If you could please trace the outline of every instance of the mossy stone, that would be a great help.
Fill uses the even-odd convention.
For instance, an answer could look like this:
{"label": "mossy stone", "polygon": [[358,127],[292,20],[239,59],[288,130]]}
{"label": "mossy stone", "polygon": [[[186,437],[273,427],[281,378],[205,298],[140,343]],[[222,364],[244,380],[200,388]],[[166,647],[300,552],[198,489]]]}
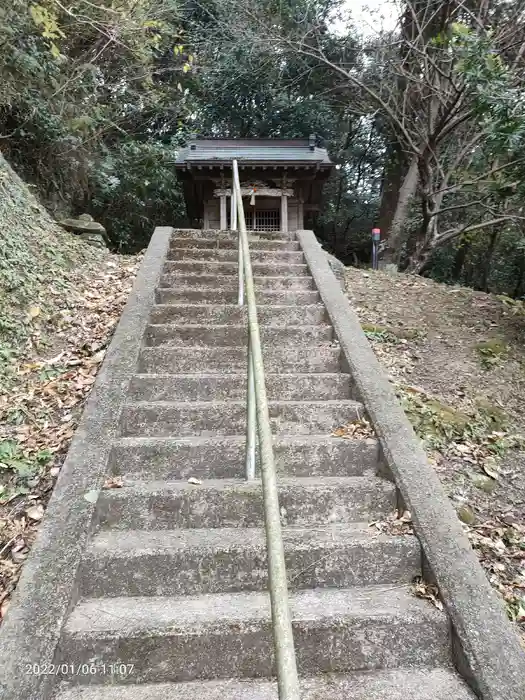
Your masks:
{"label": "mossy stone", "polygon": [[462,505],[457,509],[457,513],[460,520],[464,523],[468,525],[474,524],[476,517],[472,509],[467,505]]}
{"label": "mossy stone", "polygon": [[496,488],[497,484],[496,480],[484,475],[480,474],[473,474],[471,477],[473,482],[476,487],[480,489],[489,494],[493,493]]}

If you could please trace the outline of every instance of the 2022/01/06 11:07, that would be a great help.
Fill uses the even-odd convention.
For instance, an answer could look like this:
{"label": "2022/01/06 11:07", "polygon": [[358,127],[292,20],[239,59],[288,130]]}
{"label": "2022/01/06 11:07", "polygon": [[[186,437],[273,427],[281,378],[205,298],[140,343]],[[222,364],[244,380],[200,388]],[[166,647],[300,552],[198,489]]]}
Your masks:
{"label": "2022/01/06 11:07", "polygon": [[134,664],[129,664],[118,662],[114,663],[89,663],[75,664],[71,663],[49,664],[43,664],[33,663],[25,665],[25,675],[49,675],[62,676],[95,675],[99,674],[106,675],[116,675],[127,676],[132,674],[134,670]]}

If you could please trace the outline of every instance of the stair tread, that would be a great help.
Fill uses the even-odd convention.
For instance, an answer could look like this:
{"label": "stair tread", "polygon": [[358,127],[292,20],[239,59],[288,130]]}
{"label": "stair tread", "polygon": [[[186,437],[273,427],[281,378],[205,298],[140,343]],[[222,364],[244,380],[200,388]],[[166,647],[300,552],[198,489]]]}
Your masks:
{"label": "stair tread", "polygon": [[[221,265],[227,264],[233,267],[238,265],[237,259],[231,260],[221,260],[197,259],[189,258],[174,260],[175,259],[166,258],[165,265],[170,263],[170,267],[174,264],[203,263]],[[276,260],[271,260],[272,266],[279,268],[300,267],[305,269],[308,267],[306,262],[287,262],[285,261],[279,262],[277,258]],[[267,262],[258,260],[252,261],[252,267],[261,266],[259,267],[266,266]],[[199,252],[201,249],[195,249],[195,252]],[[233,250],[230,252],[234,253],[237,252]],[[192,249],[183,249],[187,251]]]}
{"label": "stair tread", "polygon": [[[264,591],[268,590],[267,571],[267,548],[265,530],[261,527],[173,529],[165,532],[138,529],[101,531],[91,543],[79,575],[79,594],[85,598],[123,596],[173,596],[224,593],[231,591]],[[331,524],[318,527],[283,527],[283,539],[288,579],[293,590],[386,584],[408,584],[421,570],[421,550],[418,540],[412,536],[380,534],[366,523],[353,521],[346,526]]]}
{"label": "stair tread", "polygon": [[[179,528],[260,527],[264,523],[262,487],[260,479],[249,481],[241,477],[209,478],[201,473],[201,484],[195,484],[179,478],[151,479],[146,472],[136,480],[133,474],[124,476],[121,488],[103,489],[98,500],[99,529],[169,530]],[[395,509],[395,488],[392,483],[364,470],[359,476],[285,476],[277,481],[282,514],[287,524],[308,527],[327,524],[383,519]]]}
{"label": "stair tread", "polygon": [[[247,312],[246,307],[241,307],[237,304],[217,303],[219,304],[207,303],[194,303],[182,302],[178,303],[162,304],[158,303],[153,306],[155,310],[166,308],[176,307],[187,308],[211,308],[228,310],[237,310],[242,311],[245,315]],[[264,304],[265,309],[286,309],[295,310],[297,307],[293,304]],[[321,303],[313,303],[300,305],[302,310],[310,308],[317,309],[325,309],[324,305]]]}
{"label": "stair tread", "polygon": [[[270,601],[268,592],[249,592],[187,596],[171,596],[96,598],[81,600],[73,610],[66,624],[66,633],[70,635],[125,634],[130,635],[158,631],[168,634],[176,634],[219,626],[223,623],[257,623],[270,621]],[[335,618],[339,623],[360,618],[384,618],[409,622],[424,620],[429,624],[448,625],[446,614],[438,610],[427,601],[414,596],[409,586],[401,585],[355,587],[346,589],[312,589],[290,593],[290,606],[293,622],[329,624]]]}
{"label": "stair tread", "polygon": [[[192,347],[185,344],[180,345],[158,346],[143,346],[140,351],[144,353],[155,354],[184,350],[186,352],[193,352],[205,348],[205,352],[211,353],[215,352],[222,353],[239,353],[246,355],[246,347],[243,345],[223,345],[219,346],[209,345]],[[313,349],[334,350],[340,351],[340,347],[335,341],[327,340],[316,340],[300,346],[292,346],[285,344],[276,344],[268,348],[262,347],[264,355],[266,351],[272,353],[281,352],[288,355],[292,353],[298,354],[311,352]]]}
{"label": "stair tread", "polygon": [[[156,291],[169,292],[190,292],[198,290],[208,293],[225,291],[232,292],[231,288],[225,290],[224,286],[208,287],[201,289],[195,286],[186,284],[182,285],[177,285],[156,287]],[[298,295],[311,295],[318,294],[318,291],[314,289],[308,290],[302,290],[288,289],[282,290],[262,289],[256,291],[256,294],[268,295],[273,294],[282,296],[283,294]]]}
{"label": "stair tread", "polygon": [[[328,379],[341,378],[341,381],[348,381],[352,378],[350,374],[342,372],[333,372],[319,373],[305,372],[283,373],[277,373],[265,372],[265,378],[274,378],[285,379],[290,377],[295,378],[310,377],[316,380],[320,377]],[[136,372],[133,377],[142,378],[163,378],[173,380],[179,378],[193,378],[191,377],[217,379],[219,375],[216,373],[196,372],[172,373],[161,372],[157,373],[151,372]],[[234,374],[225,374],[221,377],[223,380],[236,381],[246,381],[242,375]]]}
{"label": "stair tread", "polygon": [[[89,548],[91,555],[109,553],[113,556],[121,555],[127,557],[130,553],[155,552],[159,553],[175,551],[200,549],[201,550],[260,549],[266,547],[266,539],[264,528],[252,528],[179,529],[164,531],[131,530],[113,531],[109,530],[100,532],[94,537]],[[402,543],[411,536],[401,535],[395,536],[377,533],[366,521],[347,524],[333,524],[309,528],[301,527],[283,527],[283,539],[286,549],[298,548],[303,549],[311,547],[331,549],[350,545],[369,546],[370,544],[396,541]]]}
{"label": "stair tread", "polygon": [[[340,674],[327,674],[306,678],[300,678],[302,700],[475,700],[475,696],[452,668],[439,667],[422,669],[402,668],[387,670],[364,671]],[[178,683],[168,683],[99,687],[92,687],[64,689],[55,700],[275,700],[277,696],[277,683],[267,680],[255,680],[225,679],[225,680]]]}
{"label": "stair tread", "polygon": [[[211,247],[216,247],[220,249],[220,243],[223,242],[233,243],[237,244],[239,238],[232,236],[214,239],[196,236],[194,237],[183,237],[175,235],[170,240],[170,245],[176,247],[176,244],[180,242],[190,242],[210,244]],[[289,241],[276,239],[278,243],[288,244]],[[253,243],[261,241],[249,241]],[[294,243],[299,246],[298,242]],[[272,242],[271,238],[268,242]]]}
{"label": "stair tread", "polygon": [[[208,273],[184,273],[182,276],[186,278],[191,277],[197,280],[202,277],[212,277],[219,282],[232,282],[232,275],[218,273],[214,274]],[[282,276],[271,276],[253,275],[254,282],[261,281],[275,280],[279,281],[282,280]],[[312,275],[307,275],[295,276],[291,275],[286,277],[287,279],[299,281],[303,281],[306,279],[313,280]],[[169,275],[173,276],[174,273],[163,273],[163,276]],[[222,289],[222,283],[220,286]]]}
{"label": "stair tread", "polygon": [[[113,444],[134,445],[140,446],[151,445],[189,444],[198,446],[212,443],[238,443],[244,445],[246,438],[244,434],[213,437],[199,435],[195,436],[122,436],[115,439]],[[365,442],[371,445],[377,445],[377,438],[343,439],[324,434],[279,434],[274,437],[274,446],[283,444],[300,445],[347,445],[349,450],[357,442],[361,443]]]}
{"label": "stair tread", "polygon": [[[209,330],[218,329],[246,329],[245,325],[241,323],[225,324],[214,324],[192,323],[171,322],[159,323],[152,322],[152,323],[147,324],[152,328],[195,329],[204,329]],[[306,330],[332,329],[331,325],[327,323],[321,323],[317,324],[289,324],[286,326],[286,330]]]}
{"label": "stair tread", "polygon": [[[219,491],[244,490],[261,492],[261,482],[258,478],[251,480],[230,478],[210,479],[202,480],[201,484],[195,485],[183,480],[148,480],[132,481],[125,477],[123,488],[104,490],[104,494],[114,497],[124,496],[131,490],[150,493],[163,492],[173,493],[181,491],[192,491],[196,489],[202,491],[208,489]],[[360,476],[346,476],[282,477],[278,478],[278,487],[302,489],[313,489],[319,487],[325,489],[349,488],[367,483],[372,484],[379,489],[388,491],[393,489],[393,484],[375,475],[367,475]]]}
{"label": "stair tread", "polygon": [[[211,400],[207,401],[195,401],[191,400],[179,401],[127,401],[123,404],[123,408],[138,407],[144,408],[149,407],[153,408],[157,406],[164,408],[168,407],[195,408],[201,407],[208,408],[216,405],[218,408],[229,406],[246,406],[246,399],[224,400]],[[354,408],[358,406],[362,407],[364,412],[363,404],[357,401],[350,399],[328,399],[326,400],[272,400],[268,401],[268,405],[274,407],[291,407],[309,405],[307,406],[331,407],[342,406]]]}

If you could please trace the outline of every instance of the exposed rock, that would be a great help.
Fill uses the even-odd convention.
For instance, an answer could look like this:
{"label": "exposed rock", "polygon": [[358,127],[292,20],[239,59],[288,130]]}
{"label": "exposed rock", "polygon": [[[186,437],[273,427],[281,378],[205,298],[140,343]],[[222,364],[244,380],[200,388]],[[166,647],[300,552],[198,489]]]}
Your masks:
{"label": "exposed rock", "polygon": [[94,247],[102,248],[106,248],[106,243],[103,236],[97,233],[84,232],[80,234],[80,238],[85,242],[90,245]]}
{"label": "exposed rock", "polygon": [[76,219],[68,218],[59,222],[62,227],[76,235],[79,235],[82,240],[95,247],[103,248],[107,247],[108,240],[105,228],[99,223],[94,221],[92,217],[88,214],[82,214]]}
{"label": "exposed rock", "polygon": [[[81,218],[76,219],[65,219],[59,222],[65,229],[76,234],[86,232],[95,232],[104,235],[106,232],[104,227],[100,224],[94,221]],[[86,214],[81,216],[87,216]]]}

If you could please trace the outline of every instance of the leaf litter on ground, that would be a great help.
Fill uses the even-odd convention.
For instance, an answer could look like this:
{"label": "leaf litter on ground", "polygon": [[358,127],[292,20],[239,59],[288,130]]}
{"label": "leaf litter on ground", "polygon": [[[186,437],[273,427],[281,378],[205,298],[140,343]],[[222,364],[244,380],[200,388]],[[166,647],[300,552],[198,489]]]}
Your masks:
{"label": "leaf litter on ground", "polygon": [[[350,267],[345,270],[347,295],[362,324],[377,357],[426,449],[428,457],[458,512],[468,511],[473,521],[463,526],[491,583],[502,596],[510,619],[518,625],[525,648],[525,439],[525,342],[525,322],[523,314],[515,314],[503,298],[466,288],[455,288],[420,277],[400,273],[395,275]],[[505,352],[493,363],[484,362],[477,349],[496,337],[505,344]],[[389,328],[392,336],[406,336],[406,343],[387,342],[377,328]],[[407,334],[406,328],[418,331]]]}
{"label": "leaf litter on ground", "polygon": [[[83,406],[91,390],[129,293],[142,256],[118,256],[107,253],[99,262],[96,274],[91,264],[77,273],[74,294],[63,296],[50,289],[46,307],[51,312],[43,315],[40,303],[31,305],[27,313],[33,328],[31,337],[22,353],[13,360],[0,389],[0,623],[6,613],[23,565],[29,553],[57,477],[80,418]],[[121,488],[120,480],[116,477],[106,482],[105,488]],[[85,493],[86,500],[96,500],[98,491]]]}

